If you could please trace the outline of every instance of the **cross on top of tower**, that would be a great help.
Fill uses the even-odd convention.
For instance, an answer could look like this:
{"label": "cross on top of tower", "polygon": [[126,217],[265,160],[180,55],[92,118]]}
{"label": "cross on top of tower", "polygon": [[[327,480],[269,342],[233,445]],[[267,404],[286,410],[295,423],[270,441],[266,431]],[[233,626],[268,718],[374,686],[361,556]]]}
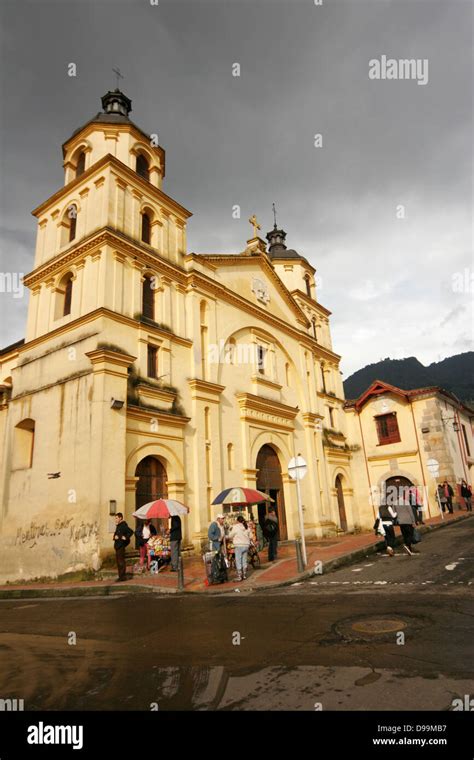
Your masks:
{"label": "cross on top of tower", "polygon": [[253,226],[254,230],[254,238],[258,237],[258,232],[261,228],[262,227],[258,224],[257,219],[255,214],[253,214],[253,216],[249,218],[249,223]]}
{"label": "cross on top of tower", "polygon": [[119,68],[117,67],[112,69],[116,76],[116,88],[117,90],[120,89],[119,86],[119,80],[124,78],[124,77],[121,73]]}

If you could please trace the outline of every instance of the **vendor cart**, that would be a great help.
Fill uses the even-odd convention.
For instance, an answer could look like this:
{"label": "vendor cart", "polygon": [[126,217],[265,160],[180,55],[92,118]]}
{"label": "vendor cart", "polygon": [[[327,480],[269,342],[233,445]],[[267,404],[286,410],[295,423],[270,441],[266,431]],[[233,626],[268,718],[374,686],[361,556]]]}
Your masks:
{"label": "vendor cart", "polygon": [[[252,566],[255,569],[259,568],[261,564],[259,553],[256,544],[252,541],[249,547],[248,554],[248,561]],[[236,568],[235,557],[235,550],[233,544],[230,539],[226,538],[226,554],[229,564],[229,568]]]}
{"label": "vendor cart", "polygon": [[152,536],[147,543],[147,551],[149,559],[150,571],[151,573],[156,574],[171,563],[171,551],[169,539],[161,536]]}

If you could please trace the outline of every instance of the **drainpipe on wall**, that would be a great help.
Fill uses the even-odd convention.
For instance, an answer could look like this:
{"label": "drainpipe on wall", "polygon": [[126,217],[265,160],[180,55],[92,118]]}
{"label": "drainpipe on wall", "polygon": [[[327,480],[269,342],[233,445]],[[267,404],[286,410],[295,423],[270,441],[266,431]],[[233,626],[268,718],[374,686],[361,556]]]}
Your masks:
{"label": "drainpipe on wall", "polygon": [[413,424],[415,432],[417,443],[418,452],[423,481],[425,492],[427,497],[428,515],[431,518],[430,505],[430,501],[428,489],[425,476],[421,454],[420,443],[419,439],[414,415],[413,406],[411,399],[409,399],[412,416]]}
{"label": "drainpipe on wall", "polygon": [[457,433],[459,446],[460,446],[461,458],[462,463],[466,482],[469,482],[469,478],[466,471],[467,457],[466,451],[465,453],[463,436],[461,435],[462,431],[462,423],[461,423],[458,410],[453,408],[456,419],[458,425],[458,429]]}
{"label": "drainpipe on wall", "polygon": [[373,502],[373,493],[371,481],[367,458],[364,438],[362,428],[360,417],[360,413],[357,411],[359,422],[362,444],[364,453],[364,457],[369,486],[369,491],[373,510],[374,522],[376,518],[375,509]]}

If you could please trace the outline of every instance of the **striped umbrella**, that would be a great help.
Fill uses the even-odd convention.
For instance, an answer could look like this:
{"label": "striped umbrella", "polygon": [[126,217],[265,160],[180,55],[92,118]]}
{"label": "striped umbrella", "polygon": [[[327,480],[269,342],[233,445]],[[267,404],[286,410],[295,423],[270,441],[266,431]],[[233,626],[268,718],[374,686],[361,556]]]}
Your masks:
{"label": "striped umbrella", "polygon": [[141,506],[137,511],[133,513],[133,516],[142,520],[156,518],[166,519],[173,516],[185,515],[189,513],[189,508],[178,501],[170,499],[158,499]]}
{"label": "striped umbrella", "polygon": [[212,505],[224,505],[245,506],[259,503],[267,501],[275,501],[270,496],[260,491],[254,489],[237,487],[225,489],[213,500]]}

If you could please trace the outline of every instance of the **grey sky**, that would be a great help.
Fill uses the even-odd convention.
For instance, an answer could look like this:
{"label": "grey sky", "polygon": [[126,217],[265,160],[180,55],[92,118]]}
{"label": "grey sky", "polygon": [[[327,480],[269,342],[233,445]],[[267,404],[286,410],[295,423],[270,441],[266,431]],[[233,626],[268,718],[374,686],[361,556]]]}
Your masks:
{"label": "grey sky", "polygon": [[[332,311],[333,349],[342,354],[345,377],[368,362],[414,355],[425,363],[473,348],[473,291],[453,292],[453,277],[467,269],[466,284],[472,276],[472,3],[456,0],[373,0],[323,0],[322,7],[309,0],[222,0],[218,2],[163,0],[153,7],[148,0],[119,2],[2,0],[1,103],[1,205],[0,236],[3,272],[29,272],[33,266],[35,223],[29,212],[61,186],[63,180],[61,142],[100,109],[100,96],[116,84],[111,69],[118,65],[126,76],[121,86],[133,103],[132,119],[147,132],[157,132],[168,157],[164,190],[193,212],[188,228],[188,248],[197,252],[238,252],[250,236],[249,215],[255,211],[265,233],[272,225],[271,203],[276,202],[279,222],[287,232],[287,243],[307,257],[323,280],[318,299]],[[425,87],[413,81],[375,81],[368,78],[368,60],[381,57],[429,59],[429,82]],[[27,299],[0,293],[3,346],[24,336]],[[67,63],[77,63],[77,78],[67,76]],[[234,203],[242,207],[241,221],[231,218]],[[241,63],[241,77],[232,77],[232,63]],[[323,134],[323,148],[314,147],[314,134]],[[396,218],[398,204],[405,205],[406,219]]]}

